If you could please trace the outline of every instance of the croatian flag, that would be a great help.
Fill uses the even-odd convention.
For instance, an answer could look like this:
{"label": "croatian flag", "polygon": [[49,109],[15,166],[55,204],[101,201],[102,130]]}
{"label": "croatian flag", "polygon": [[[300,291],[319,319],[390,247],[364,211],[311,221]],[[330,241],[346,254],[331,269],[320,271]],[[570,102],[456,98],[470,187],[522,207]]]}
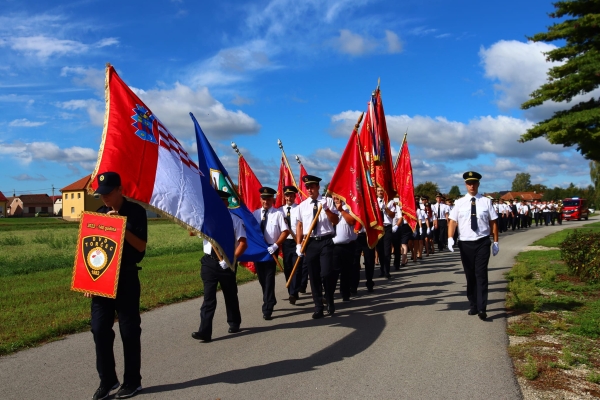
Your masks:
{"label": "croatian flag", "polygon": [[118,172],[121,177],[124,196],[148,205],[153,210],[168,217],[183,226],[198,233],[212,244],[224,258],[230,267],[233,260],[235,241],[232,222],[228,210],[210,184],[208,178],[204,176],[178,141],[152,112],[131,90],[120,78],[112,66],[108,65],[106,73],[106,110],[104,126],[99,156],[90,184],[93,190],[97,189],[96,175],[109,171]]}

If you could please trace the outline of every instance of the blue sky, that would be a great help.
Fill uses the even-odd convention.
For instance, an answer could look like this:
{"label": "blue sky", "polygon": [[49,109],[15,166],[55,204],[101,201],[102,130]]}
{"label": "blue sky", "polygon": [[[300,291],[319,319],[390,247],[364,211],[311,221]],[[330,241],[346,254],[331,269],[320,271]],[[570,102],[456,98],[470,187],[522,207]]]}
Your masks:
{"label": "blue sky", "polygon": [[[286,0],[195,2],[183,0],[139,1],[0,1],[0,190],[7,196],[13,193],[51,193],[50,187],[61,188],[93,171],[101,138],[104,109],[104,65],[109,62],[195,158],[194,128],[187,112],[193,112],[231,175],[237,182],[237,158],[229,143],[235,141],[264,185],[276,185],[281,154],[276,141],[281,138],[289,159],[298,154],[309,172],[328,181],[347,142],[350,131],[380,77],[383,102],[394,153],[407,129],[416,184],[431,179],[444,191],[461,182],[462,172],[473,169],[483,173],[482,191],[508,190],[517,172],[530,172],[533,183],[557,186],[590,184],[588,162],[572,148],[551,145],[543,138],[521,145],[515,140],[536,121],[547,118],[564,104],[548,104],[523,112],[518,106],[545,80],[548,67],[542,52],[552,49],[554,44],[528,43],[526,37],[545,30],[553,22],[546,14],[554,9],[549,1],[466,1]],[[575,101],[599,95],[598,90]]]}

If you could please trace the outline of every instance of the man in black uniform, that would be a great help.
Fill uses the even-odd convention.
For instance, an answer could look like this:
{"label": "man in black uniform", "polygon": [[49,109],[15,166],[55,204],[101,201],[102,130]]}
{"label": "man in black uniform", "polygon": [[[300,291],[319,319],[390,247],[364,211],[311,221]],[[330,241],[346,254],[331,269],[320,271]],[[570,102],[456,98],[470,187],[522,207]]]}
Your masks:
{"label": "man in black uniform", "polygon": [[[225,302],[227,317],[227,321],[229,325],[228,333],[236,333],[240,331],[241,317],[239,306],[238,293],[236,278],[236,272],[231,270],[223,259],[221,262],[214,251],[210,242],[204,240],[204,255],[201,260],[201,278],[203,282],[204,292],[204,299],[201,308],[200,317],[201,321],[199,331],[191,333],[194,339],[210,342],[212,335],[212,323],[217,303],[216,297],[217,285],[220,283]],[[234,233],[237,244],[234,255],[235,261],[239,258],[247,248],[246,234],[243,222],[238,216],[231,214],[234,229]],[[226,206],[229,204],[230,193],[220,190],[216,190]]]}
{"label": "man in black uniform", "polygon": [[123,383],[116,395],[118,399],[131,397],[141,390],[141,320],[139,311],[140,295],[140,286],[137,263],[141,262],[145,254],[147,239],[147,222],[146,211],[139,204],[128,201],[123,195],[120,176],[115,172],[105,172],[97,176],[98,187],[96,191],[100,196],[105,205],[96,210],[100,213],[127,217],[124,246],[123,246],[116,299],[96,296],[86,293],[85,297],[91,297],[91,328],[95,343],[97,369],[100,379],[100,385],[93,396],[94,400],[104,399],[109,396],[110,392],[118,387],[119,381],[116,374],[113,347],[115,334],[113,328],[115,313],[118,315],[119,327],[123,344],[124,360],[124,368]]}
{"label": "man in black uniform", "polygon": [[[284,203],[280,209],[284,216],[287,227],[289,231],[289,235],[282,244],[283,264],[286,281],[289,280],[290,275],[297,260],[295,234],[297,218],[297,204],[295,203],[298,190],[295,186],[290,186],[283,187]],[[288,291],[290,304],[294,305],[298,299],[301,288],[303,277],[302,269],[303,267],[302,259],[298,265],[297,272],[293,278]]]}

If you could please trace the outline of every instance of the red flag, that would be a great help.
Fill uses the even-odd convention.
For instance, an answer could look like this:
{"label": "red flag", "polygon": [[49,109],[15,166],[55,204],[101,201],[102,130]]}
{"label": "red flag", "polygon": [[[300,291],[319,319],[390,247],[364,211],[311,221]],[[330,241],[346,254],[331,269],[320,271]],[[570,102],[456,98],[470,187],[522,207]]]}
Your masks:
{"label": "red flag", "polygon": [[358,123],[351,134],[351,136],[329,185],[328,192],[340,198],[348,205],[351,214],[365,229],[367,237],[367,242],[370,248],[374,248],[377,242],[383,235],[383,226],[382,215],[377,210],[377,206],[375,200],[376,196],[374,187],[369,184],[369,178],[366,170],[365,160],[361,150],[361,143],[357,133]]}
{"label": "red flag", "polygon": [[262,207],[259,190],[262,186],[260,182],[248,164],[243,156],[240,155],[238,165],[239,165],[238,188],[240,196],[248,208],[251,212],[261,207]]}
{"label": "red flag", "polygon": [[393,177],[393,166],[391,152],[390,143],[381,96],[379,87],[373,94],[368,105],[367,115],[361,131],[361,140],[371,174],[374,178],[376,186],[384,189],[384,198],[386,202],[395,196],[396,192],[395,183]]}
{"label": "red flag", "polygon": [[[277,208],[281,207],[284,203],[283,187],[287,186],[293,186],[297,188],[296,182],[293,177],[293,174],[285,158],[286,157],[282,155],[277,193],[275,200],[274,207]],[[296,196],[296,203],[299,204],[301,200],[300,201],[300,196]]]}
{"label": "red flag", "polygon": [[298,187],[299,191],[300,199],[302,201],[308,198],[307,191],[305,184],[302,179],[303,176],[308,175],[303,165],[304,164],[300,164],[300,180],[299,178],[300,186]]}
{"label": "red flag", "polygon": [[414,186],[411,161],[408,145],[406,139],[405,139],[402,146],[394,172],[394,176],[399,198],[399,202],[402,208],[402,212],[405,218],[407,218],[409,224],[414,232],[417,223],[416,218],[416,209],[414,191]]}

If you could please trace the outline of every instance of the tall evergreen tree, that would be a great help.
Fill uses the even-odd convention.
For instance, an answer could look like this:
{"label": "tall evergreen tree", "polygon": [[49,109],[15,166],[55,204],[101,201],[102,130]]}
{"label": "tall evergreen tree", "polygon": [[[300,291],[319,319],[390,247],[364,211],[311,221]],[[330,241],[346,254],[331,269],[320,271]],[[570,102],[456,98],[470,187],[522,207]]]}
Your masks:
{"label": "tall evergreen tree", "polygon": [[[541,105],[548,100],[559,102],[569,102],[577,95],[588,93],[600,86],[600,0],[571,0],[554,2],[555,11],[549,17],[566,19],[549,27],[547,32],[539,33],[527,39],[534,41],[551,42],[564,39],[565,45],[545,53],[548,61],[565,62],[548,70],[548,81],[531,94],[532,99],[522,104],[521,109],[527,109]],[[600,99],[591,99],[574,105],[569,109],[557,112],[550,118],[538,123],[521,136],[520,143],[544,136],[550,143],[568,146],[577,146],[577,150],[588,159],[600,161]]]}
{"label": "tall evergreen tree", "polygon": [[448,194],[451,198],[455,199],[456,198],[461,197],[461,193],[459,188],[457,185],[453,185],[455,186],[452,186]]}
{"label": "tall evergreen tree", "polygon": [[517,173],[512,183],[512,187],[511,190],[514,191],[519,192],[523,192],[530,191],[532,185],[531,184],[531,175],[528,173]]}

